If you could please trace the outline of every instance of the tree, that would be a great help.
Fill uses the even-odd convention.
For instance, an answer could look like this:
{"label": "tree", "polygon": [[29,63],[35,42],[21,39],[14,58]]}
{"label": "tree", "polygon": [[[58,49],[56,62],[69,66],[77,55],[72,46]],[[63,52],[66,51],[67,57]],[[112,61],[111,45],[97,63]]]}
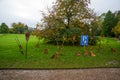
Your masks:
{"label": "tree", "polygon": [[106,36],[114,36],[114,32],[113,34],[112,29],[115,25],[116,27],[116,25],[118,21],[116,17],[115,18],[115,14],[110,11],[109,10],[106,14],[105,18],[103,24],[102,22],[103,28],[102,26],[103,34]]}
{"label": "tree", "polygon": [[73,34],[76,41],[78,41],[80,37],[81,34],[88,34],[89,32],[89,25],[91,24],[89,24],[93,19],[94,21],[94,15],[93,11],[89,8],[88,7],[89,2],[90,4],[90,0],[57,0],[53,6],[53,8],[48,10],[48,15],[45,15],[45,13],[43,18],[42,22],[43,20],[43,25],[41,26],[44,26],[47,34],[45,35],[47,39],[49,39],[51,41],[64,41],[62,40],[72,41],[73,39]]}
{"label": "tree", "polygon": [[4,23],[2,23],[0,27],[0,33],[8,33],[9,29],[7,25]]}
{"label": "tree", "polygon": [[117,37],[120,36],[120,20],[117,25],[118,26],[115,26],[112,30]]}
{"label": "tree", "polygon": [[96,19],[91,22],[91,34],[94,35],[98,36],[101,35],[102,29],[102,24],[104,20],[106,13],[102,13],[100,16],[96,16]]}
{"label": "tree", "polygon": [[116,18],[117,18],[117,22],[118,21],[116,26],[112,28],[112,33],[113,31],[116,37],[120,36],[120,11],[117,11],[114,13]]}
{"label": "tree", "polygon": [[119,23],[120,19],[120,10],[118,11],[117,12],[116,10],[115,15],[118,20]]}
{"label": "tree", "polygon": [[20,23],[12,23],[13,33],[23,34],[24,33],[28,30],[28,26],[23,23],[19,22]]}
{"label": "tree", "polygon": [[81,20],[91,18],[90,11],[90,10],[87,5],[89,4],[89,0],[57,0],[57,1],[54,7],[53,6],[54,15],[56,13],[55,17],[60,20],[62,20],[60,21],[64,23],[66,28],[70,28],[71,24],[72,21]]}

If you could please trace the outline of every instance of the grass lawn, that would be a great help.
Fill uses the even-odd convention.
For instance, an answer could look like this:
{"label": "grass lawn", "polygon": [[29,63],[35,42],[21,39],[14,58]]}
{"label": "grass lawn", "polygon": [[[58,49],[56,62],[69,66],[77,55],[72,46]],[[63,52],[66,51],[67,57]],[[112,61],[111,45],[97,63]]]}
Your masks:
{"label": "grass lawn", "polygon": [[[43,69],[60,68],[89,68],[106,67],[120,67],[120,42],[114,39],[110,38],[103,38],[102,46],[102,50],[101,48],[99,53],[98,49],[98,45],[96,46],[92,46],[93,50],[92,50],[95,54],[96,55],[95,57],[89,56],[84,56],[84,47],[78,46],[64,46],[62,51],[60,55],[59,55],[57,59],[51,59],[51,57],[57,50],[57,46],[48,44],[46,44],[41,41],[39,48],[36,48],[35,50],[35,46],[38,41],[38,39],[34,36],[30,36],[30,38],[28,46],[28,57],[26,60],[25,57],[20,52],[15,40],[16,36],[18,37],[23,47],[23,48],[25,52],[25,36],[22,34],[0,34],[0,67],[1,69],[6,68],[36,68]],[[110,51],[110,47],[106,46],[109,44],[104,43],[106,39],[107,42],[108,41],[110,46],[116,50],[117,51],[113,53]],[[47,48],[48,50],[48,54],[44,54],[43,52],[44,48]],[[78,52],[79,50],[81,54],[80,56],[77,56],[74,54]],[[90,47],[86,47],[87,50]],[[90,50],[88,50],[86,51],[90,52]]]}

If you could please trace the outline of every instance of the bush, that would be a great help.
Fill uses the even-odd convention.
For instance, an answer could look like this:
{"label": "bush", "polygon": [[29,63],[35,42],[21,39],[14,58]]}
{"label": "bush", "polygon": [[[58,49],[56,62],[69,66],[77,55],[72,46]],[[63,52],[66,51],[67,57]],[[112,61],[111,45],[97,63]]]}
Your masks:
{"label": "bush", "polygon": [[[47,35],[47,39],[49,40],[48,43],[51,43],[56,44],[57,41],[57,44],[62,44],[64,41],[64,44],[69,45],[73,45],[79,43],[80,40],[81,30],[80,28],[71,28],[73,29],[70,28],[68,29],[58,29],[57,32],[50,34]],[[54,32],[54,31],[53,30],[53,32]]]}
{"label": "bush", "polygon": [[98,40],[99,42],[99,37],[95,36],[90,36],[89,39],[89,45],[96,45],[97,43]]}

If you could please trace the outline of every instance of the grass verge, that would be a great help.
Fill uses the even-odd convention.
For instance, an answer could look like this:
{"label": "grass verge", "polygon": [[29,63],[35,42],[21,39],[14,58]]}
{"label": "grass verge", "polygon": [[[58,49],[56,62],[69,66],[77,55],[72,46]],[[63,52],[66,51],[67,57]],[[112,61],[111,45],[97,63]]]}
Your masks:
{"label": "grass verge", "polygon": [[[15,40],[16,35],[17,36],[21,42],[21,43],[23,47],[24,52],[25,50],[25,36],[22,34],[3,34],[5,35],[0,35],[0,67],[1,69],[6,68],[22,68],[26,69],[26,68],[30,69],[34,68],[45,69],[64,68],[89,68],[106,67],[120,67],[120,42],[111,38],[104,38],[101,46],[103,47],[98,52],[98,46],[92,46],[92,50],[96,56],[95,57],[89,56],[84,56],[84,48],[80,46],[64,46],[61,53],[58,57],[57,59],[51,59],[51,57],[57,50],[57,46],[48,44],[42,43],[42,40],[39,47],[37,48],[35,48],[35,46],[38,41],[36,37],[35,36],[31,36],[28,44],[28,58],[26,59],[24,58],[26,57],[21,54],[20,55],[19,49]],[[116,50],[116,52],[112,53],[108,44],[104,43],[105,40],[107,40],[110,46]],[[47,48],[48,50],[48,54],[44,54],[44,49]],[[76,56],[75,54],[79,51],[80,52],[80,56]],[[89,46],[85,48],[87,48],[88,53],[90,53]]]}

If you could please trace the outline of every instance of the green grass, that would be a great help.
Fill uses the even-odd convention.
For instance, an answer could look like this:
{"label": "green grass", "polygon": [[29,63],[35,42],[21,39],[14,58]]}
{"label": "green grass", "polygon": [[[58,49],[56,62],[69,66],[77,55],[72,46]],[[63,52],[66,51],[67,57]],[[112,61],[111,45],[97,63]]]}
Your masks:
{"label": "green grass", "polygon": [[[102,48],[100,52],[97,51],[98,46],[91,46],[93,47],[93,51],[96,55],[95,57],[89,56],[84,56],[84,48],[80,46],[64,46],[63,51],[62,49],[62,54],[59,55],[57,59],[51,59],[51,57],[57,50],[57,46],[48,44],[46,44],[41,41],[40,46],[40,47],[35,49],[35,46],[38,40],[35,36],[31,36],[29,41],[28,48],[28,57],[26,60],[25,57],[19,51],[19,49],[17,45],[15,40],[16,36],[18,37],[21,42],[21,43],[23,47],[25,52],[25,36],[22,34],[0,34],[0,66],[1,70],[3,68],[38,68],[43,69],[60,68],[89,68],[106,67],[120,67],[120,42],[111,38],[106,38],[102,39]],[[109,47],[107,46],[106,41],[108,41],[110,46],[111,46],[117,51],[114,53],[111,52]],[[48,54],[44,54],[43,52],[44,48],[48,48]],[[76,56],[75,53],[77,52],[80,51],[81,53],[81,55],[80,56]],[[88,50],[88,47],[87,48]],[[89,53],[89,50],[88,51]]]}

